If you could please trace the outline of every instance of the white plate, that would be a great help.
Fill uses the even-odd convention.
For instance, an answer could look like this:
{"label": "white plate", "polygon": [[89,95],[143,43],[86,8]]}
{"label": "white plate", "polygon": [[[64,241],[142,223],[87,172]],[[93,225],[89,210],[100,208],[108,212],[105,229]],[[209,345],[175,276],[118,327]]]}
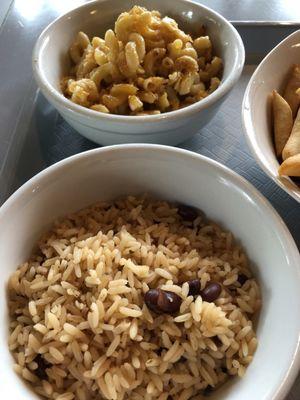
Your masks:
{"label": "white plate", "polygon": [[233,232],[247,252],[262,289],[263,303],[257,330],[259,345],[253,361],[242,380],[236,379],[215,394],[211,399],[234,400],[281,400],[288,392],[297,374],[299,365],[300,303],[299,289],[300,285],[300,257],[294,241],[284,223],[265,198],[244,179],[224,166],[205,157],[180,149],[155,145],[124,145],[104,148],[82,153],[62,161],[41,172],[20,188],[0,209],[0,251],[1,257],[0,282],[0,311],[1,315],[0,334],[0,371],[2,396],[6,399],[31,400],[34,396],[12,371],[12,358],[7,347],[8,332],[5,287],[8,277],[18,264],[26,260],[39,236],[56,218],[100,200],[112,199],[121,195],[147,192],[161,198],[181,202],[202,209],[211,218]]}
{"label": "white plate", "polygon": [[278,185],[297,201],[300,202],[300,188],[288,177],[280,177],[278,174],[279,163],[276,156],[273,143],[271,118],[270,95],[275,88],[279,93],[282,93],[289,72],[293,64],[300,64],[300,29],[289,36],[275,47],[264,59],[257,68],[248,84],[244,97],[242,109],[242,113],[244,128],[249,145],[256,160],[268,176]]}

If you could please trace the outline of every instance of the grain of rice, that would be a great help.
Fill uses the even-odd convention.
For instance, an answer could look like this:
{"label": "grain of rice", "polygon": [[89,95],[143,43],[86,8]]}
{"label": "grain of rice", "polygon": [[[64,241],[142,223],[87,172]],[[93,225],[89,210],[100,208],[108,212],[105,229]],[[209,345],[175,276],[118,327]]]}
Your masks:
{"label": "grain of rice", "polygon": [[253,337],[248,344],[248,353],[252,355],[255,351],[257,347],[258,343],[257,339],[254,337]]}
{"label": "grain of rice", "polygon": [[249,325],[246,326],[240,330],[236,336],[236,340],[240,340],[244,338],[250,331],[251,333],[252,327]]}
{"label": "grain of rice", "polygon": [[169,362],[161,362],[158,369],[158,373],[161,375],[162,375],[166,372],[170,365]]}
{"label": "grain of rice", "polygon": [[51,384],[46,380],[43,380],[42,382],[42,386],[45,393],[49,396],[51,396],[53,392],[53,388]]}
{"label": "grain of rice", "polygon": [[130,388],[130,384],[129,383],[122,374],[121,372],[119,378],[121,386],[126,389],[129,389]]}
{"label": "grain of rice", "polygon": [[73,354],[75,358],[78,363],[82,363],[83,359],[83,354],[82,356],[81,350],[77,341],[75,339],[71,344]]}
{"label": "grain of rice", "polygon": [[177,351],[179,347],[179,342],[177,341],[175,341],[164,356],[163,359],[164,362],[168,362],[173,358]]}
{"label": "grain of rice", "polygon": [[140,368],[141,364],[139,358],[137,356],[133,356],[132,359],[132,364],[135,369],[136,369]]}
{"label": "grain of rice", "polygon": [[238,376],[241,378],[243,378],[246,372],[246,370],[244,366],[242,365],[240,365],[238,369]]}
{"label": "grain of rice", "polygon": [[22,330],[22,325],[18,324],[15,328],[10,335],[9,340],[9,344],[11,344],[15,342],[16,341],[19,334]]}
{"label": "grain of rice", "polygon": [[144,304],[142,309],[143,319],[144,319],[151,324],[153,323],[153,318],[149,310],[145,304]]}
{"label": "grain of rice", "polygon": [[23,368],[22,371],[22,377],[28,381],[29,381],[33,383],[37,382],[37,376],[30,372],[27,368]]}
{"label": "grain of rice", "polygon": [[74,268],[74,263],[70,262],[67,267],[62,276],[62,278],[65,282],[69,277],[72,272],[73,272]]}
{"label": "grain of rice", "polygon": [[182,290],[180,286],[172,284],[165,284],[167,285],[163,285],[162,284],[161,289],[164,290],[176,293],[176,294],[181,295]]}
{"label": "grain of rice", "polygon": [[76,394],[78,398],[78,400],[87,400],[85,393],[86,392],[82,389],[84,388],[78,387],[76,390]]}
{"label": "grain of rice", "polygon": [[107,360],[107,359],[106,355],[102,355],[104,356],[99,357],[97,361],[95,362],[91,371],[91,375],[94,376],[96,376],[100,368]]}
{"label": "grain of rice", "polygon": [[107,324],[103,323],[102,325],[101,323],[101,328],[106,331],[114,331],[114,325],[112,324]]}
{"label": "grain of rice", "polygon": [[161,335],[163,347],[167,348],[168,350],[171,346],[172,348],[172,342],[171,342],[169,337],[167,333],[168,332],[162,331]]}
{"label": "grain of rice", "polygon": [[121,338],[118,334],[111,343],[106,352],[106,356],[109,357],[113,354],[117,347],[119,346]]}
{"label": "grain of rice", "polygon": [[166,279],[172,280],[173,278],[172,274],[166,270],[161,268],[155,268],[155,270],[154,270],[156,274]]}
{"label": "grain of rice", "polygon": [[131,324],[130,322],[123,321],[118,325],[114,327],[113,325],[114,334],[118,335],[124,332],[130,328]]}
{"label": "grain of rice", "polygon": [[167,399],[169,395],[169,393],[162,393],[158,398],[157,400],[167,400]]}
{"label": "grain of rice", "polygon": [[120,294],[131,293],[132,291],[132,289],[128,287],[124,286],[116,286],[108,289],[108,294],[113,295]]}
{"label": "grain of rice", "polygon": [[75,336],[79,336],[81,335],[81,331],[77,328],[71,324],[69,323],[65,323],[63,327],[66,333],[70,334],[72,336],[77,337]]}
{"label": "grain of rice", "polygon": [[194,377],[198,378],[199,376],[199,371],[197,363],[192,361],[188,361],[188,365],[189,369],[192,373]]}
{"label": "grain of rice", "polygon": [[115,374],[112,376],[113,384],[117,392],[121,392],[122,390],[122,389],[119,379],[119,375],[117,374]]}
{"label": "grain of rice", "polygon": [[243,357],[247,357],[249,352],[248,347],[248,345],[245,339],[243,339],[241,345],[242,346],[241,349],[242,351],[241,352]]}
{"label": "grain of rice", "polygon": [[229,286],[236,282],[238,278],[238,276],[239,275],[235,274],[230,277],[224,280],[223,283],[224,286]]}
{"label": "grain of rice", "polygon": [[227,346],[227,347],[231,345],[232,343],[228,338],[227,336],[223,334],[219,334],[218,337],[221,342],[226,346]]}
{"label": "grain of rice", "polygon": [[45,289],[49,286],[49,282],[47,281],[38,280],[38,281],[30,285],[31,292],[32,291],[39,291]]}
{"label": "grain of rice", "polygon": [[57,398],[56,396],[56,400],[70,400],[74,399],[75,396],[74,393],[70,393],[66,392],[67,393],[64,393],[60,395]]}
{"label": "grain of rice", "polygon": [[66,343],[72,342],[73,338],[73,336],[72,335],[64,334],[66,335],[61,335],[59,339],[61,342]]}
{"label": "grain of rice", "polygon": [[97,305],[94,301],[90,306],[91,312],[88,313],[88,321],[91,327],[91,328],[95,328],[98,326],[99,322],[99,310]]}
{"label": "grain of rice", "polygon": [[135,378],[135,371],[131,365],[128,363],[126,363],[123,365],[123,369],[130,379],[134,380]]}
{"label": "grain of rice", "polygon": [[64,357],[63,355],[57,348],[50,346],[49,348],[49,352],[53,358],[54,358],[56,362],[61,363],[64,361]]}
{"label": "grain of rice", "polygon": [[201,354],[201,359],[205,361],[211,368],[215,368],[216,366],[216,364],[213,358],[206,353],[202,353],[204,354]]}
{"label": "grain of rice", "polygon": [[186,388],[188,389],[184,389],[181,393],[178,399],[179,400],[187,400],[191,398],[189,397],[191,397],[193,393],[193,389],[191,388]]}
{"label": "grain of rice", "polygon": [[36,353],[38,353],[41,347],[41,343],[40,342],[34,335],[35,334],[29,334],[28,339],[28,346],[33,349]]}
{"label": "grain of rice", "polygon": [[154,359],[148,359],[145,364],[147,368],[158,366],[160,363],[160,359],[158,358]]}
{"label": "grain of rice", "polygon": [[131,260],[121,259],[120,261],[120,265],[122,265],[126,267],[131,270],[131,272],[140,278],[145,278],[148,276],[149,270],[149,266],[145,265],[138,265],[134,264]]}
{"label": "grain of rice", "polygon": [[194,303],[191,303],[190,308],[193,319],[197,322],[200,322],[201,318],[202,303],[202,299],[201,296],[197,296],[197,297]]}
{"label": "grain of rice", "polygon": [[180,309],[180,313],[184,313],[185,311],[189,309],[190,306],[194,299],[193,300],[193,296],[189,296],[185,298],[181,304]]}
{"label": "grain of rice", "polygon": [[47,316],[48,320],[48,326],[51,328],[58,330],[60,329],[60,323],[58,319],[55,314],[54,314],[50,312]]}
{"label": "grain of rice", "polygon": [[25,363],[25,356],[24,352],[21,352],[17,354],[17,360],[19,365],[23,367],[24,367]]}
{"label": "grain of rice", "polygon": [[129,331],[129,335],[132,340],[134,340],[136,338],[138,331],[138,327],[137,320],[133,320],[130,327]]}
{"label": "grain of rice", "polygon": [[54,374],[63,378],[67,376],[67,375],[66,371],[62,369],[57,366],[53,366],[52,368],[52,372],[54,372]]}
{"label": "grain of rice", "polygon": [[29,311],[32,316],[33,316],[37,315],[37,310],[36,305],[34,301],[30,301],[28,304]]}
{"label": "grain of rice", "polygon": [[189,286],[188,282],[185,282],[182,286],[182,293],[181,293],[183,298],[187,298],[188,296],[189,290]]}
{"label": "grain of rice", "polygon": [[174,318],[174,322],[179,323],[184,322],[190,319],[191,317],[191,313],[185,313],[187,314],[183,314],[178,316]]}
{"label": "grain of rice", "polygon": [[241,309],[246,312],[249,313],[253,313],[254,311],[252,307],[247,303],[246,302],[246,301],[241,298],[237,298],[237,302]]}
{"label": "grain of rice", "polygon": [[126,307],[120,307],[119,310],[120,313],[126,316],[130,317],[137,318],[141,316],[142,316],[142,311],[133,309]]}
{"label": "grain of rice", "polygon": [[23,368],[22,368],[23,366],[19,363],[17,364],[13,364],[13,369],[17,374],[21,375],[22,373]]}
{"label": "grain of rice", "polygon": [[105,381],[108,393],[109,394],[109,398],[115,400],[117,399],[117,395],[113,382],[111,374],[108,372],[107,372],[104,377],[104,381]]}
{"label": "grain of rice", "polygon": [[126,279],[116,279],[114,280],[109,282],[108,287],[109,288],[111,288],[117,286],[125,286],[128,282],[128,280]]}
{"label": "grain of rice", "polygon": [[169,361],[169,362],[174,363],[178,362],[181,357],[182,357],[184,353],[184,349],[181,345],[181,347],[179,347],[173,356]]}
{"label": "grain of rice", "polygon": [[201,375],[203,378],[210,386],[214,386],[214,382],[211,376],[207,370],[207,369],[203,367],[205,366],[200,366],[199,370]]}

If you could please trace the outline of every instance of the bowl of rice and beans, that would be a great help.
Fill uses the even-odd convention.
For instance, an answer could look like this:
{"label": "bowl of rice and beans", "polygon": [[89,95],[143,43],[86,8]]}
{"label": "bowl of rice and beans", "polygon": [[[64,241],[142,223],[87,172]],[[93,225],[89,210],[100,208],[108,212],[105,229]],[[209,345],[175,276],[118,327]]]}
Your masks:
{"label": "bowl of rice and beans", "polygon": [[[32,391],[43,398],[61,400],[118,399],[181,400],[212,398],[237,399],[263,398],[281,399],[278,389],[279,379],[285,382],[281,393],[287,390],[296,372],[297,360],[289,374],[287,367],[298,350],[295,342],[300,332],[292,326],[292,340],[287,344],[282,343],[277,355],[281,361],[272,380],[253,385],[253,379],[260,379],[259,365],[266,356],[265,346],[275,351],[283,326],[290,326],[290,315],[281,315],[282,323],[273,318],[286,304],[278,305],[282,280],[293,287],[299,278],[295,270],[299,255],[287,231],[273,210],[252,187],[241,178],[215,162],[186,151],[158,146],[133,145],[94,150],[63,161],[39,174],[13,195],[0,211],[0,220],[6,228],[0,239],[4,260],[9,266],[3,278],[6,283],[9,333],[4,349],[10,368],[3,369],[7,384],[13,381],[15,396],[32,396]],[[15,234],[17,218],[21,224],[19,241],[15,243],[16,251],[10,251],[8,244]],[[283,298],[282,303],[300,304],[292,289]],[[276,248],[275,253],[253,251],[258,245],[257,238],[264,243],[266,249]],[[17,383],[14,372],[26,381],[28,388]],[[256,223],[264,217],[264,226],[256,233]],[[32,188],[36,188],[35,196],[28,202]],[[246,230],[240,227],[242,219],[247,226]],[[207,190],[202,192],[196,188],[206,186]],[[283,272],[284,261],[290,264]],[[231,206],[226,210],[225,199]],[[174,170],[174,162],[181,168]],[[83,190],[75,194],[79,186]]]}

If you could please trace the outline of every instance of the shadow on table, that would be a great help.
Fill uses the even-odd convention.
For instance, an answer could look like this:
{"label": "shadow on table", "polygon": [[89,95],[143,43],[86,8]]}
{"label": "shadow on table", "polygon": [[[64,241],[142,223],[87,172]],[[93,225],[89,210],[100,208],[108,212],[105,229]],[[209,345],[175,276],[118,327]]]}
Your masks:
{"label": "shadow on table", "polygon": [[90,141],[77,133],[71,126],[66,123],[63,119],[44,97],[40,92],[37,101],[36,114],[36,124],[39,137],[41,152],[47,166],[52,164],[65,158],[81,152],[99,147],[96,143]]}
{"label": "shadow on table", "polygon": [[98,145],[81,136],[70,126],[66,123],[58,113],[50,104],[40,92],[38,91],[28,126],[22,128],[27,130],[18,160],[17,169],[18,177],[23,183],[41,170],[65,158],[84,151],[96,148]]}

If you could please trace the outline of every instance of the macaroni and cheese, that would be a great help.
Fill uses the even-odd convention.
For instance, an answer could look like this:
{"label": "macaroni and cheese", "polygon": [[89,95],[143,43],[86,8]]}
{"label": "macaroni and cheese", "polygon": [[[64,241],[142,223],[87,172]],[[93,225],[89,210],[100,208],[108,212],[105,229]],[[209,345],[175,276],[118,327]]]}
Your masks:
{"label": "macaroni and cheese", "polygon": [[222,59],[213,54],[213,47],[209,36],[205,35],[205,29],[201,26],[201,36],[194,39],[179,28],[176,21],[168,17],[162,17],[158,11],[149,11],[143,7],[135,6],[128,12],[121,13],[116,22],[114,32],[111,28],[106,32],[104,38],[93,37],[91,41],[84,32],[79,32],[69,51],[73,66],[70,72],[70,76],[64,77],[61,82],[62,90],[65,96],[75,103],[99,112],[128,115],[151,115],[176,110],[201,100],[217,89],[220,84],[220,79],[222,71]]}

